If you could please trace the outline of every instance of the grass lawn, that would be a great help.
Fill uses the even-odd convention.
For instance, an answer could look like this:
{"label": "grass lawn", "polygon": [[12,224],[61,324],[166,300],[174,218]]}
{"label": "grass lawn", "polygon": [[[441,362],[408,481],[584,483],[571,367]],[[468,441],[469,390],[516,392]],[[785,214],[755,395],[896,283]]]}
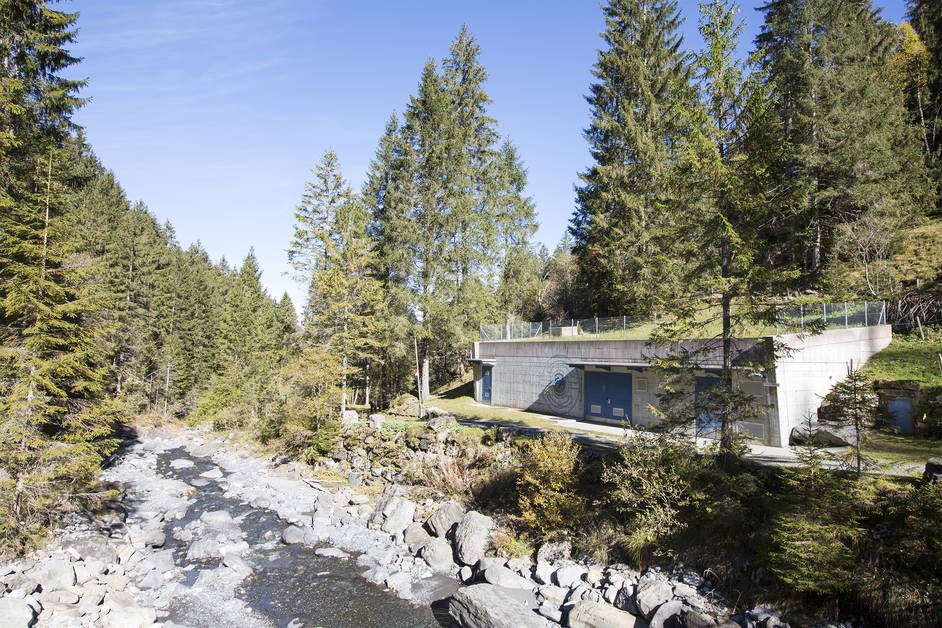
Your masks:
{"label": "grass lawn", "polygon": [[927,386],[942,386],[942,369],[940,369],[939,355],[942,351],[942,328],[925,328],[926,338],[922,339],[918,332],[903,336],[898,334],[887,348],[870,358],[864,368],[864,373],[876,380],[911,380]]}
{"label": "grass lawn", "polygon": [[864,453],[883,462],[892,463],[913,464],[923,466],[928,458],[935,457],[942,457],[942,440],[927,439],[909,436],[893,435],[875,431],[869,434],[864,445]]}

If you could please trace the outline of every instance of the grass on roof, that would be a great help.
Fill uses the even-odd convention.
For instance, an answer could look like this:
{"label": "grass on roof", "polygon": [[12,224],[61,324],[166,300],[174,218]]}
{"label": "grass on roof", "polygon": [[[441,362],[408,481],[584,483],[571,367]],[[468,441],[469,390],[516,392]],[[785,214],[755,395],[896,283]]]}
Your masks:
{"label": "grass on roof", "polygon": [[906,335],[895,335],[890,345],[869,359],[862,371],[874,380],[888,380],[892,381],[909,380],[928,386],[942,386],[942,364],[939,359],[939,355],[942,351],[942,328],[925,328],[925,340],[917,332]]}

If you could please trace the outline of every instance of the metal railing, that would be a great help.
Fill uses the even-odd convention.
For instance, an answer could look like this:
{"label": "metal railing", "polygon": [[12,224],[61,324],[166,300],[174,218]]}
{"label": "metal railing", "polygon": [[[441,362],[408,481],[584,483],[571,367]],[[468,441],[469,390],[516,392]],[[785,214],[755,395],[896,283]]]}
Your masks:
{"label": "metal railing", "polygon": [[[482,325],[480,331],[480,341],[555,339],[645,339],[658,324],[659,315],[644,316],[598,317],[582,319],[569,319]],[[884,301],[787,305],[776,308],[775,323],[746,326],[739,335],[744,336],[758,336],[800,332],[808,330],[861,327],[886,324],[886,306]],[[704,337],[709,337],[719,323],[716,316],[706,316],[701,327]]]}

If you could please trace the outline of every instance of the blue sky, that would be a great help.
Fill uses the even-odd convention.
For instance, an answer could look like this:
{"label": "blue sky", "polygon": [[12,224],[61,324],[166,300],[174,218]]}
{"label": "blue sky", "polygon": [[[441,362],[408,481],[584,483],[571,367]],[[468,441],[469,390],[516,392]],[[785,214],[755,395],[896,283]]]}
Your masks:
{"label": "blue sky", "polygon": [[[303,290],[287,277],[285,250],[292,234],[293,212],[313,164],[327,148],[338,153],[347,178],[359,188],[389,115],[404,108],[427,58],[441,59],[463,22],[468,24],[482,47],[482,60],[489,73],[488,89],[501,132],[516,143],[529,171],[529,192],[536,204],[540,225],[536,238],[551,248],[560,239],[573,208],[573,187],[590,160],[582,133],[590,114],[585,99],[603,25],[599,3],[592,0],[510,0],[496,1],[395,0],[65,0],[58,8],[81,12],[79,39],[72,52],[84,59],[75,74],[90,79],[84,95],[92,100],[75,116],[104,165],[114,171],[132,200],[142,200],[160,220],[171,220],[181,245],[200,240],[213,258],[238,263],[253,245],[259,258],[266,287],[275,297],[287,290],[299,305]],[[698,47],[696,1],[681,0],[686,48]],[[762,2],[743,2],[746,52],[762,20],[754,8]],[[880,0],[886,20],[900,22],[905,10],[903,0]]]}

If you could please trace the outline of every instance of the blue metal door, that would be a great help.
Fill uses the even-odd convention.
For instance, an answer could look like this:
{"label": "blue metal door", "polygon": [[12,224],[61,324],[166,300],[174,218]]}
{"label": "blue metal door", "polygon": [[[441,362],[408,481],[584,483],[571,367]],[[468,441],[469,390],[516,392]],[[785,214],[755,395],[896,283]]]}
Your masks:
{"label": "blue metal door", "polygon": [[491,403],[491,393],[492,371],[492,366],[482,366],[481,389],[481,401],[485,403]]}
{"label": "blue metal door", "polygon": [[632,396],[631,377],[630,373],[616,373],[592,371],[584,371],[584,399],[585,405],[584,412],[586,417],[591,417],[621,421],[630,421]]}
{"label": "blue metal door", "polygon": [[711,408],[710,397],[710,391],[719,385],[721,381],[719,378],[709,377],[696,377],[695,390],[695,401],[698,408],[698,413],[696,419],[696,429],[697,433],[702,435],[720,431],[722,427],[722,420],[715,411]]}
{"label": "blue metal door", "polygon": [[913,414],[912,399],[908,398],[891,398],[887,400],[887,409],[890,416],[890,424],[899,428],[903,434],[913,434]]}

